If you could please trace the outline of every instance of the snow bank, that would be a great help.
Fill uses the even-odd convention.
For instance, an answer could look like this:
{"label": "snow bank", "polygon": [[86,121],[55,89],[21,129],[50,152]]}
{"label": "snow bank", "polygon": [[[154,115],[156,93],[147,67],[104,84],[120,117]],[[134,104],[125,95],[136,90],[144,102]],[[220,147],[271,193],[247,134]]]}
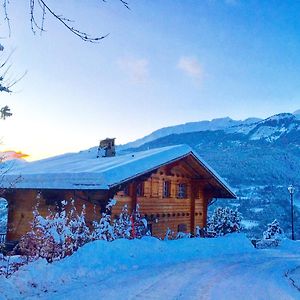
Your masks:
{"label": "snow bank", "polygon": [[282,250],[281,251],[298,254],[300,253],[300,240],[295,241],[288,239],[283,239],[280,243],[278,249]]}
{"label": "snow bank", "polygon": [[98,241],[88,243],[71,256],[62,260],[50,264],[41,259],[23,267],[11,277],[9,279],[1,280],[0,286],[8,292],[10,286],[22,293],[29,294],[33,287],[42,291],[55,291],[56,286],[67,284],[74,280],[80,280],[80,278],[104,278],[108,276],[112,273],[132,270],[140,268],[151,267],[190,261],[196,259],[204,259],[223,256],[226,260],[226,256],[236,254],[243,254],[255,251],[249,240],[242,234],[232,234],[227,236],[211,239],[203,239],[199,238],[165,241],[161,241],[152,237],[147,237],[140,240],[132,240],[120,239],[112,242]]}

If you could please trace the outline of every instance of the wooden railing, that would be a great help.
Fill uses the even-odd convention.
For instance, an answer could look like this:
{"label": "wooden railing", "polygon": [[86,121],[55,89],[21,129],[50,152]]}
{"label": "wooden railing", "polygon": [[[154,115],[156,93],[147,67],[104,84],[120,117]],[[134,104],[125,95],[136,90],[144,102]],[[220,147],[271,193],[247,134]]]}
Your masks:
{"label": "wooden railing", "polygon": [[6,241],[6,233],[0,233],[0,244],[4,244]]}

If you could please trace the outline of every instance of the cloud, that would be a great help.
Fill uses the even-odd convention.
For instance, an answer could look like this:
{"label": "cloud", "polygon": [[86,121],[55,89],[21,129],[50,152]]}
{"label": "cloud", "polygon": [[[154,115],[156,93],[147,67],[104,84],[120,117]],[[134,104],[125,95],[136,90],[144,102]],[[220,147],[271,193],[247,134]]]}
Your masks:
{"label": "cloud", "polygon": [[12,160],[15,159],[23,159],[28,157],[30,156],[21,152],[22,151],[17,151],[17,152],[13,150],[9,150],[1,152],[0,153],[0,157],[2,161]]}
{"label": "cloud", "polygon": [[197,81],[202,80],[203,74],[203,70],[200,64],[196,58],[192,57],[181,57],[178,62],[177,67],[181,70],[187,75],[197,80]]}
{"label": "cloud", "polygon": [[130,81],[137,84],[144,83],[146,82],[149,77],[149,67],[148,69],[149,64],[148,60],[144,59],[128,58],[122,58],[124,59],[118,61],[118,63],[122,70],[126,73],[129,78]]}

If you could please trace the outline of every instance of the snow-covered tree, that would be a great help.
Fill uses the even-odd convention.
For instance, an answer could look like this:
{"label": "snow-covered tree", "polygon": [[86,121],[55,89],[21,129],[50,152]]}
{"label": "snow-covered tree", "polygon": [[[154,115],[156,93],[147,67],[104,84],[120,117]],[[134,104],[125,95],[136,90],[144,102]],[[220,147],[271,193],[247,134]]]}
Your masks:
{"label": "snow-covered tree", "polygon": [[139,205],[137,203],[136,207],[131,216],[131,221],[133,224],[132,233],[132,237],[135,238],[141,238],[144,236],[149,235],[148,231],[148,227],[147,220],[143,217],[141,216],[140,211]]}
{"label": "snow-covered tree", "polygon": [[278,221],[275,219],[273,222],[268,224],[267,230],[263,232],[263,239],[259,240],[256,244],[256,248],[262,249],[267,248],[273,248],[278,246],[280,242],[284,237],[284,233],[280,226]]}
{"label": "snow-covered tree", "polygon": [[222,236],[228,234],[228,233],[239,232],[241,228],[241,223],[242,217],[238,210],[232,210],[231,208],[227,207],[223,208],[219,207],[214,210],[213,214],[209,217],[207,221],[206,232],[207,236],[211,237]]}
{"label": "snow-covered tree", "polygon": [[116,238],[125,238],[129,239],[131,238],[132,226],[130,218],[130,215],[128,211],[128,207],[126,203],[122,208],[122,211],[119,217],[120,218],[115,219],[114,224],[114,230]]}
{"label": "snow-covered tree", "polygon": [[95,240],[101,240],[112,241],[116,238],[114,230],[114,226],[111,223],[111,211],[112,207],[116,204],[116,200],[112,199],[112,201],[111,199],[106,207],[106,211],[102,215],[101,219],[98,221],[100,222],[96,221],[93,222],[93,226],[92,239]]}
{"label": "snow-covered tree", "polygon": [[263,232],[263,239],[267,240],[270,239],[280,240],[283,238],[284,234],[283,230],[282,229],[279,224],[279,222],[275,219],[273,222],[268,224],[268,226],[267,230]]}

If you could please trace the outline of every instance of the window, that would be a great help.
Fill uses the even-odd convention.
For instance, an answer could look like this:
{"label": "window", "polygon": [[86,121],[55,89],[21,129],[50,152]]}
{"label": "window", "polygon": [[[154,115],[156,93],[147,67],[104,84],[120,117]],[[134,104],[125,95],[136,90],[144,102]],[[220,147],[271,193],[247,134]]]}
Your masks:
{"label": "window", "polygon": [[163,197],[166,198],[170,197],[170,192],[171,182],[169,181],[164,181],[163,184]]}
{"label": "window", "polygon": [[182,183],[178,184],[178,192],[177,196],[180,200],[181,199],[187,198],[187,188],[186,184]]}
{"label": "window", "polygon": [[138,183],[136,188],[136,192],[137,196],[144,196],[144,184],[142,183]]}

